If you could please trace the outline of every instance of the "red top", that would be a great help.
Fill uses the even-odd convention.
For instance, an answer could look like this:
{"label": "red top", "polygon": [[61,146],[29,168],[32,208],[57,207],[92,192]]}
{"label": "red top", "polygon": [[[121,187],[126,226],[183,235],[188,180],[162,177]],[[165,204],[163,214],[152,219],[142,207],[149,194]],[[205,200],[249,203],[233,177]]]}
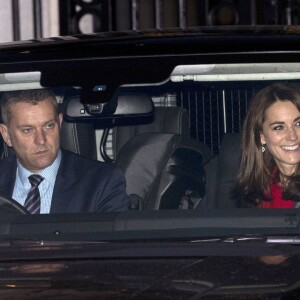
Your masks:
{"label": "red top", "polygon": [[261,200],[259,204],[259,207],[262,208],[293,208],[295,204],[295,202],[291,200],[284,200],[282,194],[282,190],[280,186],[276,183],[275,183],[271,185],[271,194],[272,200],[270,201],[265,201]]}

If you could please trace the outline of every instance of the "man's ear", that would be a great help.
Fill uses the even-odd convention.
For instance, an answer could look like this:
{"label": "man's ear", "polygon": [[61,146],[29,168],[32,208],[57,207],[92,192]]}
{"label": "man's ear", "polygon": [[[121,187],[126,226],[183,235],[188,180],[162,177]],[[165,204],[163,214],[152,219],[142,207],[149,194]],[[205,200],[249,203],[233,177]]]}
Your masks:
{"label": "man's ear", "polygon": [[0,130],[2,137],[6,144],[10,147],[12,147],[12,145],[9,132],[7,126],[4,124],[0,124]]}
{"label": "man's ear", "polygon": [[63,115],[61,112],[59,115],[59,125],[61,129],[63,119]]}

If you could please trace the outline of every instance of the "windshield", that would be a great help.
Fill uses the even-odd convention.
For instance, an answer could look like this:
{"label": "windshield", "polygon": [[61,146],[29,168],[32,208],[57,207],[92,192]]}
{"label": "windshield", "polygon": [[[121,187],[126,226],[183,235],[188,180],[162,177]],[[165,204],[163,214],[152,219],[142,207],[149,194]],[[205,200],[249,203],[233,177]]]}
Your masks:
{"label": "windshield", "polygon": [[[85,162],[78,161],[81,176],[88,178],[87,185],[79,180],[77,195],[65,189],[66,196],[56,195],[57,182],[53,181],[52,193],[44,197],[59,197],[58,205],[50,199],[40,207],[40,214],[50,218],[53,213],[85,213],[130,211],[134,214],[146,211],[155,213],[165,212],[166,224],[153,222],[151,213],[149,230],[170,230],[168,223],[168,210],[177,216],[176,226],[192,229],[196,226],[198,235],[205,238],[212,236],[236,235],[236,231],[245,234],[280,234],[288,228],[296,235],[298,224],[298,212],[290,210],[272,212],[265,210],[246,210],[251,217],[240,217],[242,211],[250,203],[241,205],[239,197],[234,194],[241,161],[243,128],[250,104],[258,92],[272,85],[287,83],[299,89],[300,67],[299,63],[241,63],[229,64],[211,64],[177,65],[165,81],[154,83],[121,85],[113,93],[113,97],[105,102],[94,103],[95,95],[105,93],[108,86],[96,81],[97,73],[93,75],[96,84],[92,87],[93,97],[87,102],[86,86],[43,86],[43,78],[50,76],[40,71],[1,73],[1,97],[35,97],[36,104],[18,102],[20,109],[16,110],[17,119],[15,127],[6,119],[12,115],[12,104],[8,116],[2,113],[3,120],[1,149],[3,162],[16,160],[16,167],[11,168],[10,186],[12,191],[2,187],[2,204],[4,212],[11,210],[9,199],[17,200],[12,204],[20,212],[26,203],[21,198],[30,187],[28,182],[26,187],[20,183],[18,188],[11,181],[22,181],[23,171],[44,174],[49,165],[46,154],[52,152],[51,165],[59,159],[58,166],[55,170],[59,176],[61,159],[64,163],[65,151],[78,154],[88,160],[89,164],[101,169],[85,169]],[[87,198],[94,198],[93,184],[101,185],[101,170],[102,166],[121,173],[108,192],[106,202],[98,202]],[[59,118],[54,115],[41,116],[32,122],[30,116],[39,112],[39,98],[54,96],[57,105]],[[298,159],[297,140],[296,136],[279,146],[294,148],[285,150],[291,158],[273,156],[273,167],[280,170],[281,164],[277,160]],[[47,122],[57,118],[59,142],[55,140]],[[206,221],[202,224],[185,225],[193,219],[184,215],[190,212],[199,214],[199,222]],[[281,208],[296,208],[299,202],[293,198],[284,201]],[[296,126],[279,116],[275,121],[287,127]],[[126,220],[126,229],[131,227],[131,223],[142,231],[137,218],[129,224]],[[277,206],[264,197],[260,200],[258,195],[255,201],[264,201],[272,208]],[[268,141],[272,158],[272,146],[277,151],[273,136]],[[32,162],[30,150],[39,157]],[[45,90],[51,91],[51,96],[40,94]],[[73,172],[71,168],[63,174],[68,177]],[[235,219],[234,224],[227,216],[228,212]],[[201,232],[207,226],[214,229],[208,234],[206,229]],[[26,150],[22,143],[29,144],[33,145]],[[65,198],[66,202],[65,207],[59,207]],[[76,204],[78,194],[81,199]],[[265,217],[259,219],[259,213]],[[9,110],[3,105],[2,110]],[[6,172],[5,179],[10,178]],[[26,117],[27,109],[30,117]],[[94,175],[90,179],[89,172]]]}

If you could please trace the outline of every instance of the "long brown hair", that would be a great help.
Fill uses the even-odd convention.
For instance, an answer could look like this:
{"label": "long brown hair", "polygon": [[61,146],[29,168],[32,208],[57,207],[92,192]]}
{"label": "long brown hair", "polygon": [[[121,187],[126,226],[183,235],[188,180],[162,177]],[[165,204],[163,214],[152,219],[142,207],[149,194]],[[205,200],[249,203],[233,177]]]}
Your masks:
{"label": "long brown hair", "polygon": [[[293,86],[286,83],[275,83],[263,89],[256,94],[250,104],[248,112],[244,123],[242,135],[242,155],[240,167],[237,178],[236,190],[243,199],[241,200],[254,207],[258,198],[267,198],[270,193],[270,185],[279,178],[274,178],[273,174],[275,162],[268,149],[263,153],[260,147],[262,147],[260,137],[265,119],[265,112],[271,105],[278,101],[289,101],[293,103],[300,112],[300,92]],[[300,195],[299,179],[300,171],[300,166],[298,165],[296,172],[290,179],[290,188],[293,189],[293,193]]]}

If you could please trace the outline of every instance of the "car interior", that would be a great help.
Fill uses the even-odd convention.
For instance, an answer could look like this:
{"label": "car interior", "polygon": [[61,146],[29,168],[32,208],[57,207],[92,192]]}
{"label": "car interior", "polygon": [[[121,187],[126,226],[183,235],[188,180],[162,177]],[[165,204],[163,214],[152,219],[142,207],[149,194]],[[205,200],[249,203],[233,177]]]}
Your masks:
{"label": "car interior", "polygon": [[[125,175],[127,183],[127,192],[131,201],[130,210],[194,209],[209,208],[234,208],[235,204],[231,198],[231,193],[238,169],[241,154],[240,147],[240,134],[247,107],[256,91],[274,81],[292,81],[296,86],[299,78],[298,65],[294,63],[280,64],[264,63],[260,64],[229,64],[177,66],[168,80],[159,84],[121,86],[108,103],[82,103],[78,87],[54,88],[64,119],[61,132],[61,143],[64,148],[92,159],[102,160],[121,169]],[[39,80],[34,76],[32,82],[23,83],[20,79],[12,84],[2,83],[1,92],[12,89],[41,88]],[[0,145],[1,157],[10,155],[11,150],[6,147],[1,138]]]}
{"label": "car interior", "polygon": [[[193,139],[189,135],[189,122],[186,109],[178,107],[160,107],[154,108],[151,98],[144,94],[126,94],[118,97],[118,106],[114,115],[122,114],[119,124],[112,129],[112,148],[115,159],[111,159],[105,151],[105,138],[101,139],[100,146],[104,161],[116,165],[124,172],[127,183],[127,192],[131,199],[131,209],[174,209],[179,208],[181,199],[185,196],[197,195],[202,199],[205,193],[204,163],[208,161],[211,155],[209,148],[204,144]],[[90,149],[96,149],[95,129],[89,121],[92,116],[80,113],[85,110],[78,97],[66,99],[64,111],[65,119],[62,130],[62,146],[67,149],[94,159],[94,150],[89,153],[80,151],[88,145]],[[123,101],[134,114],[130,115],[128,111],[121,111]],[[106,127],[102,136],[106,136],[110,127]],[[142,119],[141,123],[137,122],[136,118]],[[134,109],[136,99],[137,108]],[[86,143],[85,138],[90,140]]]}

